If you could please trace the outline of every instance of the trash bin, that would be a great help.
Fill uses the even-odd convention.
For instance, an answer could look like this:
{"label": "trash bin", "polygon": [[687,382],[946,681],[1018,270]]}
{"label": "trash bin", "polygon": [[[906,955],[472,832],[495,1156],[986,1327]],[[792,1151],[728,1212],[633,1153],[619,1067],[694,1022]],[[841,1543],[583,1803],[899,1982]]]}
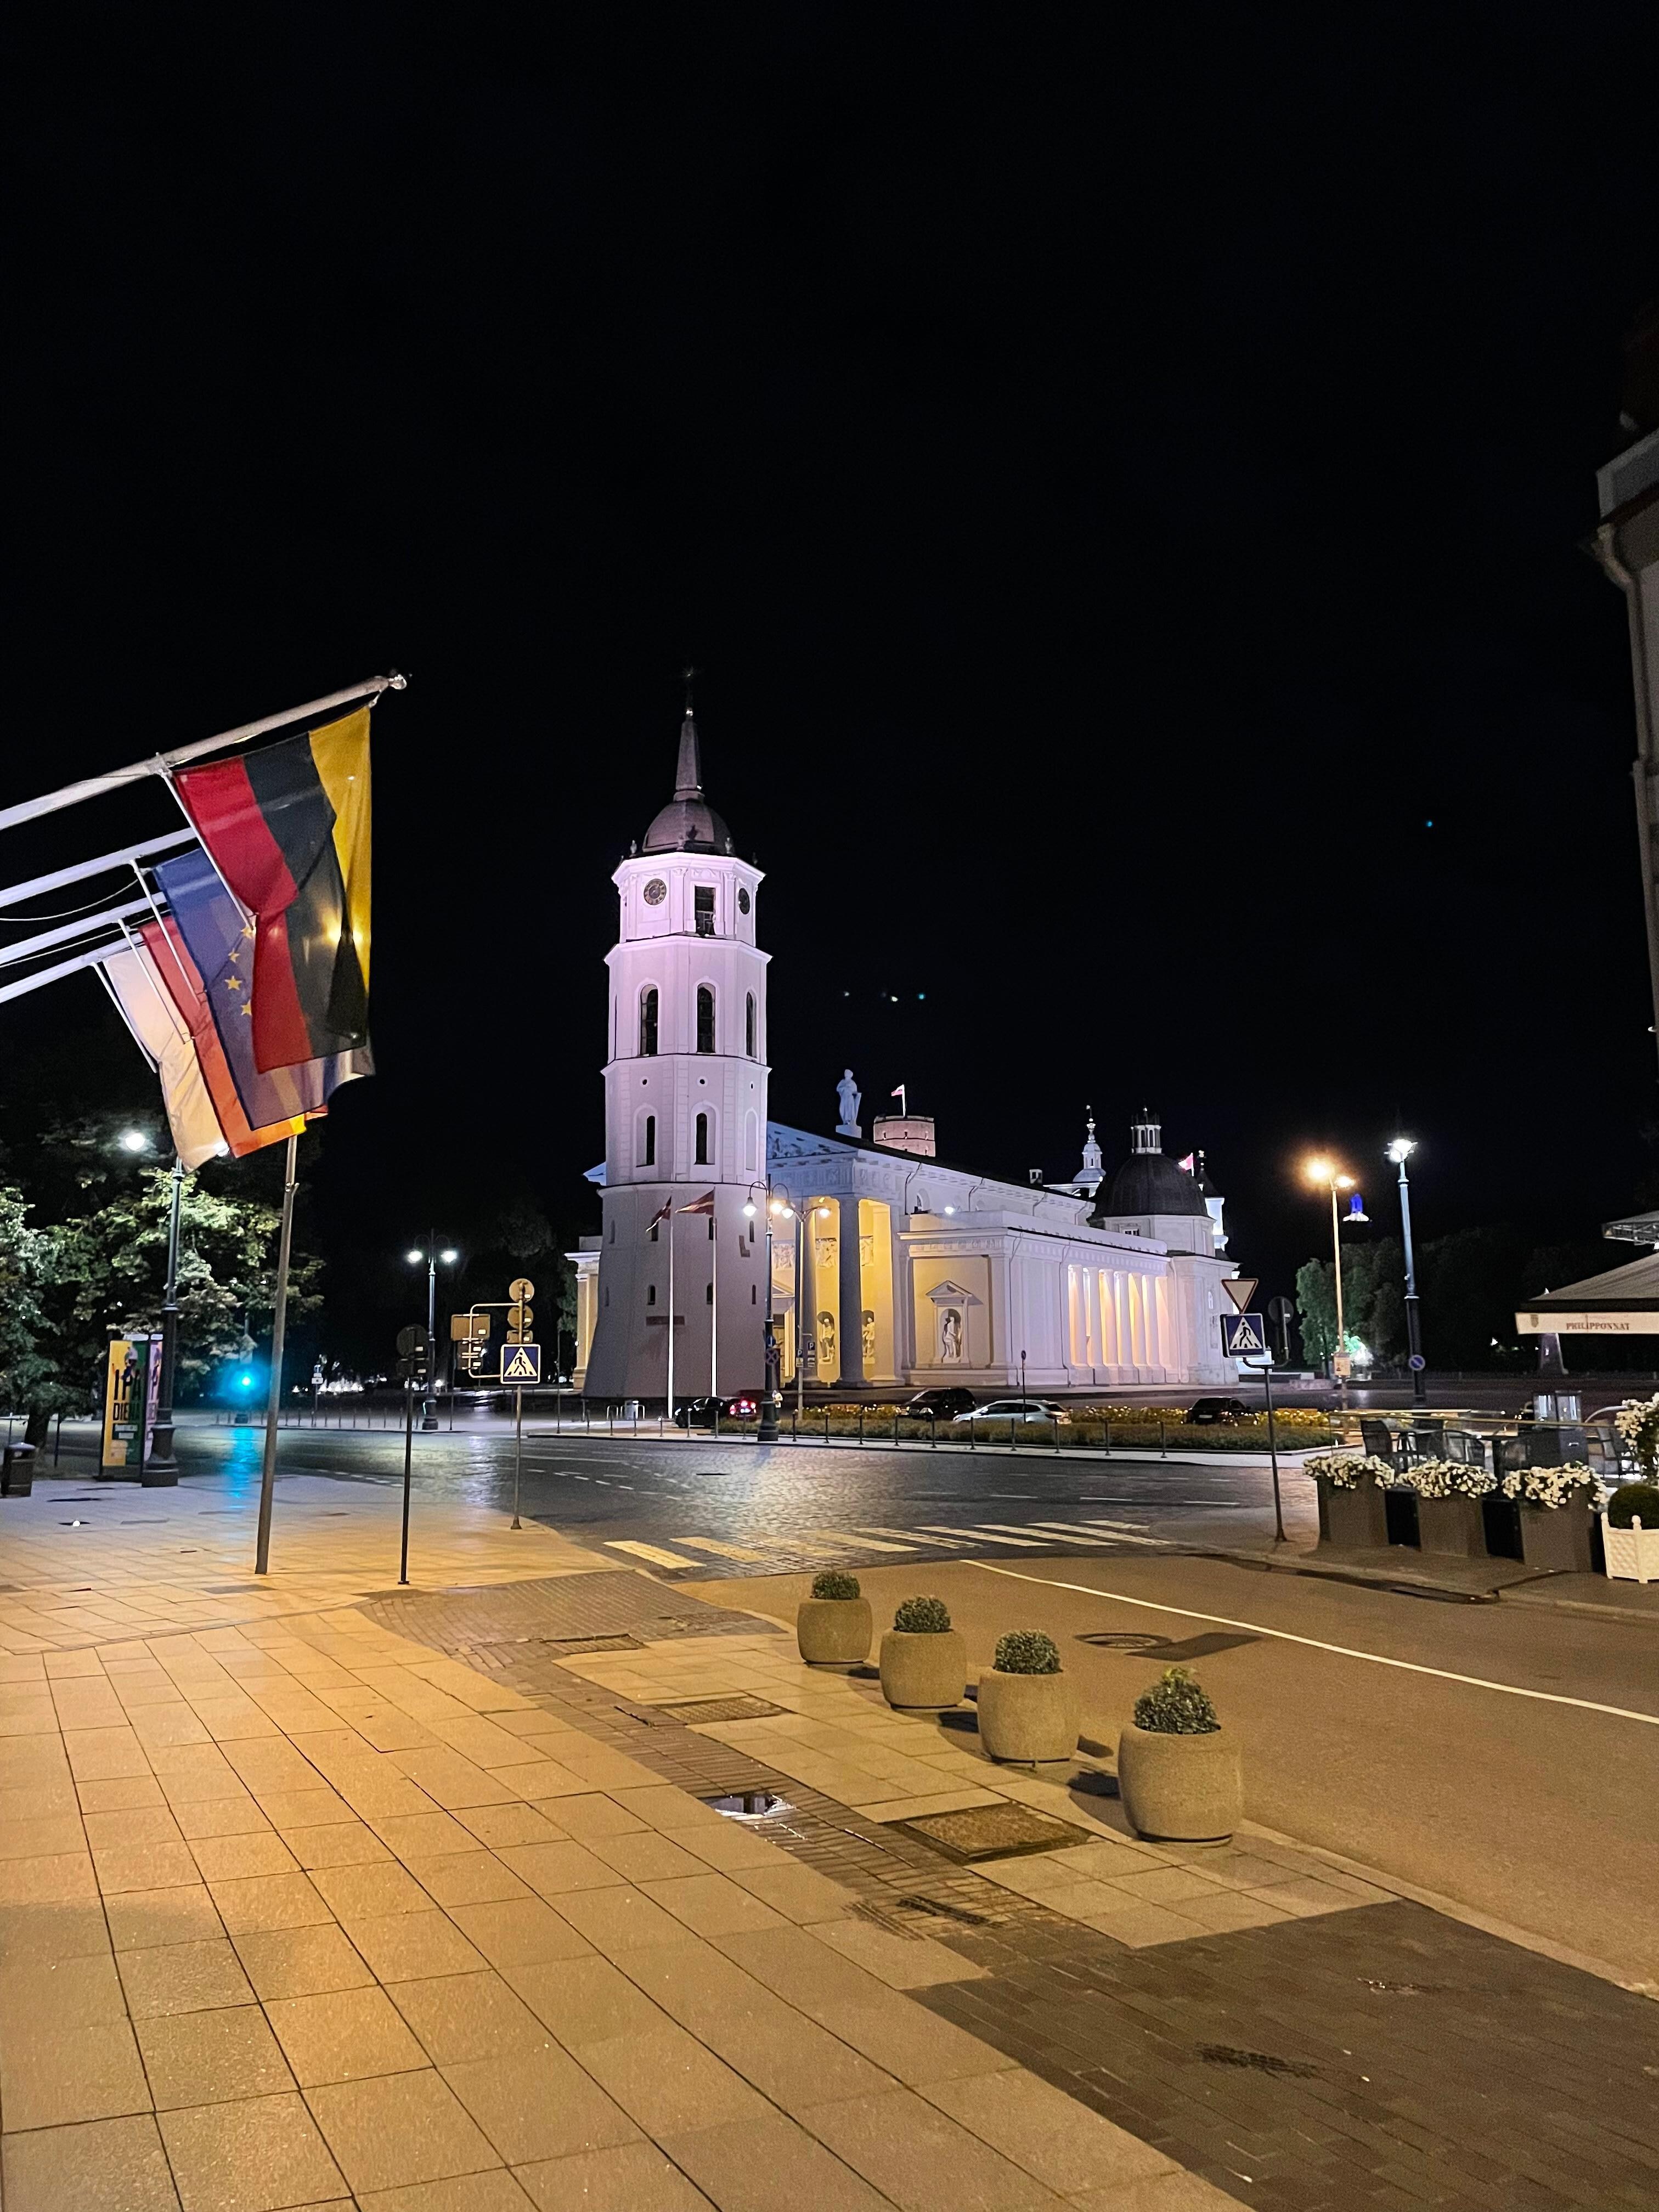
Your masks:
{"label": "trash bin", "polygon": [[0,1463],[0,1497],[27,1496],[32,1494],[33,1466],[37,1447],[26,1442],[6,1444]]}

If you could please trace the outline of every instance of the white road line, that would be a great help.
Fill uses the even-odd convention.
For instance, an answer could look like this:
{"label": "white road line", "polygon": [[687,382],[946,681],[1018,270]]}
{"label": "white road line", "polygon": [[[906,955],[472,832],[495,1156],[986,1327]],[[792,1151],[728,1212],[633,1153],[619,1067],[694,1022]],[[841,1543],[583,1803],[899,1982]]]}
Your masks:
{"label": "white road line", "polygon": [[1109,1534],[1103,1535],[1073,1524],[1053,1522],[1034,1522],[1029,1525],[1034,1528],[1053,1531],[1091,1545],[1105,1546],[1115,1540]]}
{"label": "white road line", "polygon": [[1152,1601],[1007,1569],[988,1562],[968,1561],[981,1571],[1074,1592],[1165,1614],[1222,1626],[1354,1659],[1535,1701],[1548,1702],[1659,1727],[1659,1714],[1643,1712],[1594,1701],[1497,1681],[1343,1646],[1256,1624]]}
{"label": "white road line", "polygon": [[951,1550],[963,1547],[958,1543],[934,1534],[929,1534],[918,1530],[902,1530],[884,1528],[877,1526],[875,1533],[882,1535],[903,1536],[911,1539],[914,1544],[927,1547],[935,1547]]}
{"label": "white road line", "polygon": [[992,1534],[976,1526],[966,1528],[957,1527],[951,1529],[952,1535],[961,1540],[966,1548],[973,1548],[976,1542],[987,1541],[1017,1548],[1042,1548],[1044,1540]]}
{"label": "white road line", "polygon": [[654,1565],[677,1568],[696,1566],[702,1563],[646,1543],[627,1540],[605,1540],[605,1548],[615,1548],[646,1559]]}
{"label": "white road line", "polygon": [[765,1553],[708,1538],[684,1535],[675,1540],[687,1548],[707,1552],[718,1556],[744,1562],[757,1562],[765,1559]]}
{"label": "white road line", "polygon": [[807,1532],[812,1536],[821,1536],[857,1549],[893,1553],[909,1553],[916,1548],[915,1544],[878,1540],[860,1532],[849,1533],[827,1529],[816,1529]]}

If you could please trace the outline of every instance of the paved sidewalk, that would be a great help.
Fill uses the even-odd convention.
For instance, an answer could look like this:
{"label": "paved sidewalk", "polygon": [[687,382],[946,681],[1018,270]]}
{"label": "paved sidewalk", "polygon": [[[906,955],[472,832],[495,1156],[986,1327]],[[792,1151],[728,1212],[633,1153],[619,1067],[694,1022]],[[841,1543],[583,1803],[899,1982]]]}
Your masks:
{"label": "paved sidewalk", "polygon": [[[463,1600],[474,1607],[468,1665],[383,1625],[412,1601],[386,1588],[382,1494],[321,1482],[282,1492],[272,1585],[217,1592],[200,1580],[248,1538],[249,1502],[228,1544],[175,1546],[208,1510],[183,1492],[101,1546],[41,1526],[26,1562],[40,1647],[0,1658],[0,2095],[5,2212],[264,2212],[304,2205],[390,2212],[692,2212],[692,2207],[921,2212],[1197,2212],[1228,2200],[1164,2154],[914,1995],[987,1971],[927,1937],[873,1926],[853,1893],[616,1747],[617,1726],[590,1722],[569,1649],[664,1620],[684,1632],[733,1624],[626,1570],[609,1571],[545,1533],[426,1528],[422,1555],[472,1588],[440,1587],[425,1607],[452,1631]],[[170,1618],[88,1642],[111,1608],[163,1607],[240,1606],[242,1623],[182,1630]],[[536,1695],[503,1679],[507,1655],[535,1652],[572,1695]],[[501,1585],[513,1568],[569,1598],[554,1617],[534,1592]],[[744,1622],[701,1648],[764,1641]],[[84,1582],[64,1607],[65,1551]]]}

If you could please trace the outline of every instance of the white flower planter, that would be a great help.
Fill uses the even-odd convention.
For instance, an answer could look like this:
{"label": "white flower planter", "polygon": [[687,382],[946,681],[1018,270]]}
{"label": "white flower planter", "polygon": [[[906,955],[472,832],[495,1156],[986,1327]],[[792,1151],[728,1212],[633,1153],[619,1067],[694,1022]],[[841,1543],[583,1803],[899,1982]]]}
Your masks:
{"label": "white flower planter", "polygon": [[1644,1528],[1638,1518],[1629,1529],[1610,1526],[1604,1512],[1601,1518],[1606,1571],[1609,1578],[1632,1580],[1641,1583],[1659,1583],[1659,1528]]}

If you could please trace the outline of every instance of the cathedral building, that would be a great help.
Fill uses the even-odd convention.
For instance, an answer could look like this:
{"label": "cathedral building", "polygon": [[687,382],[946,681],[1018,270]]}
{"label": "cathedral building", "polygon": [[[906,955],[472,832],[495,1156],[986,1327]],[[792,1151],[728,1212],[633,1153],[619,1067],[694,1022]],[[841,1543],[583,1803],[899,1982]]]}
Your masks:
{"label": "cathedral building", "polygon": [[772,1122],[768,1114],[767,956],[757,939],[761,870],[737,857],[726,824],[704,798],[697,727],[689,709],[681,730],[675,793],[616,872],[621,916],[609,967],[605,1162],[589,1174],[601,1191],[602,1229],[577,1251],[578,1385],[590,1399],[652,1401],[760,1389],[769,1290],[785,1379],[894,1395],[936,1382],[1048,1392],[1233,1383],[1237,1371],[1220,1352],[1221,1280],[1237,1271],[1224,1254],[1220,1200],[1162,1150],[1160,1128],[1149,1114],[1133,1124],[1130,1156],[1109,1180],[1091,1119],[1080,1174],[1067,1185],[1006,1183],[938,1160],[930,1116],[877,1115],[866,1141],[856,1081],[842,1075],[835,1133],[823,1136]]}

